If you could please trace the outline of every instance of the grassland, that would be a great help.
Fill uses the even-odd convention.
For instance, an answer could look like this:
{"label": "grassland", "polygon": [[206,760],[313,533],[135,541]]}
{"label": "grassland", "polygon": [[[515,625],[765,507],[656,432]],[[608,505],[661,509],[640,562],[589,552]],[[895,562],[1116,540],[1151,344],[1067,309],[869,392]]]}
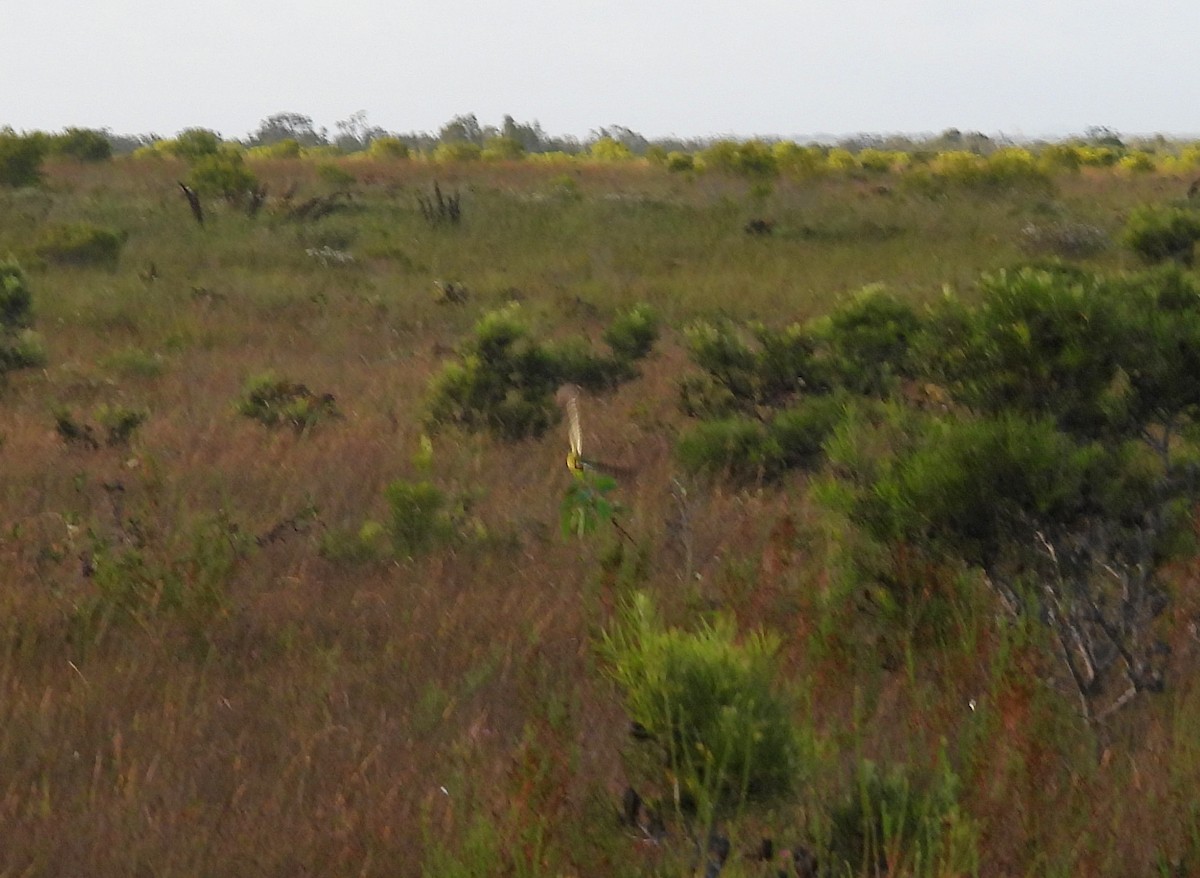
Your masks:
{"label": "grassland", "polygon": [[[954,636],[932,644],[878,628],[868,607],[829,606],[829,582],[845,536],[798,475],[778,486],[741,488],[682,476],[671,450],[680,428],[679,381],[690,369],[680,330],[696,317],[780,324],[819,316],[864,285],[881,283],[913,303],[934,301],[948,285],[969,298],[977,276],[1027,259],[1029,224],[1086,224],[1112,243],[1085,263],[1113,273],[1136,265],[1116,240],[1134,206],[1182,196],[1186,178],[1105,170],[1057,175],[1050,189],[949,189],[936,196],[850,176],[776,182],[766,191],[734,176],[677,174],[646,164],[343,162],[354,183],[333,185],[306,160],[257,161],[252,169],[274,194],[297,186],[295,201],[345,188],[344,208],[317,221],[295,220],[276,198],[256,217],[215,200],[198,226],[175,184],[188,170],[174,159],[120,160],[97,164],[51,163],[40,188],[0,191],[0,254],[15,253],[27,270],[47,365],[7,375],[0,401],[0,876],[364,875],[679,875],[693,856],[677,824],[656,841],[616,819],[627,775],[628,721],[596,654],[597,639],[633,588],[652,594],[669,622],[687,627],[717,611],[781,638],[780,673],[813,751],[792,798],[732,815],[721,827],[734,846],[722,875],[775,875],[778,866],[752,856],[764,836],[784,847],[827,831],[830,808],[854,794],[855,767],[865,760],[953,774],[977,867],[924,865],[914,873],[1000,876],[1189,874],[1200,866],[1200,698],[1194,565],[1177,570],[1178,596],[1162,626],[1173,668],[1165,693],[1140,698],[1100,727],[1082,722],[1070,702],[1044,684],[1038,632],[1004,627],[984,594],[958,605]],[[514,301],[539,334],[596,338],[618,310],[647,301],[663,316],[664,334],[633,382],[580,400],[586,449],[620,466],[621,527],[578,540],[559,533],[560,505],[568,485],[566,428],[514,443],[425,425],[428,382],[485,313]],[[432,481],[451,505],[453,533],[413,558],[361,543],[363,522],[387,522],[386,486],[400,479]],[[236,410],[248,381],[268,371],[333,398],[337,412],[302,431],[268,428]],[[127,236],[116,266],[63,266],[35,255],[46,228],[77,222],[113,228]],[[101,405],[147,413],[126,442],[70,443],[56,427],[56,412],[98,429]],[[463,223],[430,226],[416,205],[434,184],[462,194]],[[465,302],[439,303],[437,281],[466,289]],[[745,234],[751,218],[770,218],[771,235]]]}

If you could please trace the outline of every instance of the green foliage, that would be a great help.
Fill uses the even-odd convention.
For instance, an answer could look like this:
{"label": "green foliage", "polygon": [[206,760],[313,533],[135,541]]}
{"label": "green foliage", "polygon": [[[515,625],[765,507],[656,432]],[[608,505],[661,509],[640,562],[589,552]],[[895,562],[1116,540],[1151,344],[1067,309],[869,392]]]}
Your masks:
{"label": "green foliage", "polygon": [[610,137],[600,137],[588,149],[588,157],[598,161],[610,162],[625,161],[633,158],[633,153],[627,145]]}
{"label": "green foliage", "polygon": [[540,435],[560,417],[553,396],[562,383],[575,383],[592,390],[609,389],[637,374],[625,358],[598,356],[581,340],[569,340],[547,345],[535,339],[516,305],[486,314],[476,325],[473,337],[460,347],[458,359],[445,365],[430,383],[429,421],[436,424],[454,424],[470,430],[487,430],[509,440]]}
{"label": "green foliage", "polygon": [[519,141],[511,137],[497,136],[485,140],[481,156],[484,160],[493,161],[514,161],[519,160],[525,155],[525,149]]}
{"label": "green foliage", "polygon": [[437,162],[463,162],[480,160],[482,153],[482,148],[478,144],[464,141],[441,142],[433,152],[433,160]]}
{"label": "green foliage", "polygon": [[409,159],[411,152],[409,145],[395,137],[380,137],[372,140],[367,152],[370,157],[376,159],[396,160]]}
{"label": "green foliage", "polygon": [[719,474],[738,482],[749,483],[779,478],[787,469],[814,466],[822,458],[824,442],[843,418],[844,401],[836,396],[807,397],[780,411],[767,424],[750,417],[734,417],[702,421],[683,433],[676,444],[676,458],[688,473]]}
{"label": "green foliage", "polygon": [[267,144],[261,144],[253,147],[248,151],[249,157],[254,158],[290,159],[300,158],[303,150],[299,142],[293,138],[286,138]]}
{"label": "green foliage", "polygon": [[1151,264],[1172,260],[1190,267],[1194,260],[1195,243],[1200,239],[1200,212],[1180,207],[1153,205],[1146,205],[1137,209],[1131,214],[1124,231],[1124,242],[1145,262]]}
{"label": "green foliage", "polygon": [[777,331],[760,325],[750,328],[756,344],[753,348],[736,329],[727,323],[717,324],[698,322],[684,331],[692,359],[746,411],[760,405],[781,405],[803,393],[825,388],[827,384],[816,354],[816,338],[803,326],[793,325]]}
{"label": "green foliage", "polygon": [[834,384],[856,393],[881,396],[892,390],[897,379],[911,377],[916,370],[912,359],[912,345],[923,327],[921,319],[913,307],[877,286],[866,287],[853,299],[835,310],[828,319],[814,327],[822,345],[823,360]]}
{"label": "green foliage", "polygon": [[766,427],[768,436],[778,448],[782,468],[813,468],[823,456],[825,443],[845,417],[846,401],[841,394],[806,397],[794,405],[778,412]]}
{"label": "green foliage", "polygon": [[45,362],[45,354],[40,338],[29,328],[32,323],[32,295],[24,272],[15,260],[0,260],[0,376],[9,371],[40,365]]}
{"label": "green foliage", "polygon": [[701,814],[737,808],[748,802],[769,800],[790,792],[801,773],[799,741],[790,720],[788,705],[776,689],[774,660],[779,640],[759,631],[740,637],[730,617],[720,617],[692,632],[662,626],[647,594],[637,592],[626,604],[618,621],[603,637],[600,647],[607,674],[621,689],[628,716],[666,756],[658,768],[664,776],[654,779],[667,789],[677,786],[678,794],[696,797]]}
{"label": "green foliage", "polygon": [[692,171],[695,167],[695,162],[692,155],[681,151],[672,151],[667,154],[666,159],[666,166],[668,171],[675,173],[683,173]]}
{"label": "green foliage", "polygon": [[771,146],[761,141],[755,140],[740,142],[721,139],[700,152],[697,158],[704,169],[739,175],[751,178],[769,178],[777,176],[779,172],[779,165]]}
{"label": "green foliage", "polygon": [[298,433],[305,433],[321,422],[339,416],[332,394],[315,394],[304,385],[281,378],[270,371],[252,378],[248,381],[237,404],[238,412],[269,427],[290,426]]}
{"label": "green foliage", "polygon": [[657,312],[648,304],[639,304],[626,311],[619,313],[604,333],[604,339],[618,359],[627,360],[641,359],[648,354],[659,337],[660,321]]}
{"label": "green foliage", "polygon": [[112,157],[112,145],[105,132],[92,129],[68,128],[61,134],[53,136],[50,140],[50,150],[53,154],[68,157],[84,162],[93,162],[106,161]]}
{"label": "green foliage", "polygon": [[831,810],[827,855],[831,864],[829,874],[908,874],[953,875],[972,874],[978,871],[978,828],[962,812],[957,802],[958,780],[944,764],[935,775],[915,783],[901,765],[884,772],[867,759],[858,764],[854,788],[846,799]]}
{"label": "green foliage", "polygon": [[149,417],[149,412],[144,409],[131,408],[117,404],[102,404],[96,411],[96,418],[101,427],[105,429],[106,443],[109,447],[127,445],[133,434]]}
{"label": "green foliage", "polygon": [[15,188],[36,185],[41,179],[41,166],[46,150],[45,139],[28,135],[18,135],[10,129],[0,129],[0,186]]}
{"label": "green foliage", "polygon": [[14,260],[0,260],[0,331],[10,333],[30,326],[32,322],[32,294],[29,288],[26,275],[19,264]]}
{"label": "green foliage", "polygon": [[618,486],[614,478],[595,471],[585,466],[575,472],[575,477],[565,496],[560,508],[560,525],[564,536],[582,538],[591,535],[602,524],[612,520],[620,507],[607,496]]}
{"label": "green foliage", "polygon": [[449,526],[445,511],[445,497],[441,490],[428,481],[413,482],[397,481],[386,486],[385,497],[390,513],[388,528],[394,550],[400,556],[411,557],[429,548],[434,541],[448,532]]}
{"label": "green foliage", "polygon": [[34,246],[34,252],[48,263],[78,267],[94,265],[115,268],[127,237],[126,232],[84,223],[53,225],[43,228]]}
{"label": "green foliage", "polygon": [[779,475],[783,464],[783,450],[761,422],[747,417],[733,417],[727,419],[702,421],[681,435],[676,444],[675,453],[680,465],[689,473],[705,473],[725,476],[739,482],[746,483],[771,479]]}
{"label": "green foliage", "polygon": [[997,562],[1006,546],[1014,543],[1032,546],[1034,532],[1040,527],[1065,527],[1095,510],[1095,495],[1101,482],[1113,476],[1102,449],[1091,443],[1081,445],[1046,420],[1030,421],[1008,414],[991,419],[962,419],[928,422],[915,447],[899,454],[864,489],[859,513],[862,520],[877,537],[923,545],[935,545],[953,555],[984,566]]}
{"label": "green foliage", "polygon": [[351,172],[339,165],[332,162],[322,162],[317,165],[316,172],[318,178],[328,185],[336,187],[346,187],[357,183],[357,177]]}
{"label": "green foliage", "polygon": [[217,155],[221,148],[221,141],[219,135],[212,130],[201,128],[189,128],[180,132],[173,140],[165,142],[162,147],[165,151],[193,164],[203,158]]}
{"label": "green foliage", "polygon": [[188,177],[188,184],[199,194],[218,195],[231,200],[238,200],[257,187],[258,182],[257,177],[246,167],[244,159],[240,153],[232,152],[221,152],[201,155],[196,158]]}

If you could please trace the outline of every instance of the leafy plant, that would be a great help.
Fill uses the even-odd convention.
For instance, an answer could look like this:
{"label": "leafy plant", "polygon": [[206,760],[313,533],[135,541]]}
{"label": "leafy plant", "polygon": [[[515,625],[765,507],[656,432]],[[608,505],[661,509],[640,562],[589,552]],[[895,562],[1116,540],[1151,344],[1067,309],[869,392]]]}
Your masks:
{"label": "leafy plant", "polygon": [[615,521],[614,517],[620,506],[607,497],[617,486],[617,481],[610,476],[585,468],[574,471],[575,477],[565,496],[560,509],[560,525],[564,535],[583,538],[592,534],[604,522]]}

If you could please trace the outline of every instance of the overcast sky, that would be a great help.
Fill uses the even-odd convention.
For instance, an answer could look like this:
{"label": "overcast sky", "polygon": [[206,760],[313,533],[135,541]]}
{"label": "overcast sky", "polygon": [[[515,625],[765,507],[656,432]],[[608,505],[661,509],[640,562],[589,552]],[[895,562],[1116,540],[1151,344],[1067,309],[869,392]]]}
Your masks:
{"label": "overcast sky", "polygon": [[364,109],[370,124],[392,131],[435,131],[453,115],[475,112],[482,124],[498,124],[505,113],[522,122],[540,121],[547,133],[583,135],[603,125],[621,124],[649,136],[782,135],[939,132],[949,127],[1022,137],[1067,135],[1100,125],[1128,134],[1200,135],[1200,3],[1190,0],[615,0],[421,0],[286,0],[4,0],[0,57],[0,126],[53,131],[71,125],[170,136],[186,126],[210,127],[229,137],[243,137],[274,112],[299,112],[334,132],[334,123]]}

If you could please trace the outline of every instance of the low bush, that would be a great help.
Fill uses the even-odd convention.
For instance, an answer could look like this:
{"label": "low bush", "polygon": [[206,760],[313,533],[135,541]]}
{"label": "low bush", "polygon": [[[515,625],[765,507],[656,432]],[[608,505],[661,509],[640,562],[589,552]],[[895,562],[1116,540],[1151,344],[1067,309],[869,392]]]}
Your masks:
{"label": "low bush", "polygon": [[239,201],[258,186],[258,179],[245,165],[245,161],[240,153],[230,152],[219,152],[199,156],[194,162],[187,181],[191,188],[200,194],[220,196],[232,201]]}
{"label": "low bush", "polygon": [[246,385],[241,398],[237,404],[237,410],[243,415],[258,421],[268,427],[290,426],[298,433],[306,432],[321,422],[339,416],[332,394],[316,394],[304,385],[281,378],[270,372],[252,378]]}
{"label": "low bush", "polygon": [[61,134],[51,137],[49,147],[53,154],[75,159],[84,162],[93,162],[106,161],[112,157],[112,145],[105,132],[93,129],[68,128]]}
{"label": "low bush", "polygon": [[46,138],[24,135],[18,135],[10,129],[0,129],[0,185],[13,188],[37,185],[41,178],[41,167],[46,149]]}
{"label": "low bush", "polygon": [[1152,264],[1168,261],[1175,261],[1189,267],[1194,263],[1195,244],[1200,238],[1200,212],[1180,207],[1153,205],[1146,205],[1134,211],[1130,217],[1124,231],[1124,241],[1145,263]]}
{"label": "low bush", "polygon": [[[432,424],[453,424],[469,430],[487,430],[509,440],[540,435],[561,417],[553,396],[563,383],[574,383],[591,390],[608,390],[638,374],[627,357],[597,355],[583,339],[570,339],[549,344],[537,341],[515,305],[485,315],[476,325],[473,336],[460,347],[457,359],[445,365],[430,383],[428,418]],[[643,350],[650,319],[644,311],[641,316],[622,324],[623,328],[608,332],[623,351]]]}
{"label": "low bush", "polygon": [[604,634],[600,647],[607,674],[622,691],[627,714],[649,746],[660,747],[665,758],[655,761],[662,776],[653,779],[661,789],[677,788],[677,796],[693,798],[701,818],[750,802],[768,800],[791,790],[801,774],[798,739],[790,720],[788,705],[776,687],[774,658],[779,644],[775,638],[759,632],[740,637],[731,619],[722,616],[692,632],[662,626],[648,595],[638,592],[627,602],[617,623]]}
{"label": "low bush", "polygon": [[32,294],[24,272],[15,260],[0,260],[0,376],[7,372],[43,364],[45,355],[40,337],[30,329],[32,322]]}
{"label": "low bush", "polygon": [[45,228],[34,246],[35,253],[47,262],[59,265],[80,267],[93,265],[114,268],[117,264],[127,236],[123,231],[82,223],[65,225],[56,225]]}
{"label": "low bush", "polygon": [[681,466],[689,473],[704,473],[724,476],[742,483],[768,480],[777,476],[783,469],[784,453],[779,443],[761,422],[745,417],[733,417],[729,419],[702,421],[683,433],[676,443],[675,454]]}
{"label": "low bush", "polygon": [[615,356],[621,359],[634,360],[645,357],[658,339],[660,330],[660,321],[656,311],[648,305],[640,304],[617,315],[604,334],[604,339],[612,350]]}

